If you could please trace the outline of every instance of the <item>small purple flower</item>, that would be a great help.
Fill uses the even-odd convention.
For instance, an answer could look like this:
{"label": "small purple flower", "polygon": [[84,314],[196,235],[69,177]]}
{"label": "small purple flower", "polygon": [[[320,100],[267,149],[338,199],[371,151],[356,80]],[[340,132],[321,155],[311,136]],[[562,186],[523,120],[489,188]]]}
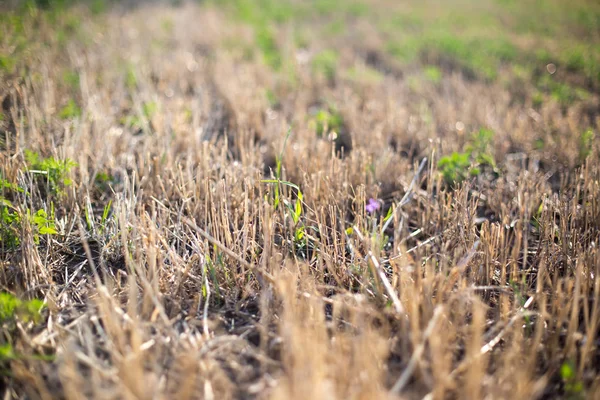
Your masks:
{"label": "small purple flower", "polygon": [[380,209],[381,205],[381,203],[376,199],[372,198],[371,197],[365,207],[366,211],[371,214],[375,212]]}

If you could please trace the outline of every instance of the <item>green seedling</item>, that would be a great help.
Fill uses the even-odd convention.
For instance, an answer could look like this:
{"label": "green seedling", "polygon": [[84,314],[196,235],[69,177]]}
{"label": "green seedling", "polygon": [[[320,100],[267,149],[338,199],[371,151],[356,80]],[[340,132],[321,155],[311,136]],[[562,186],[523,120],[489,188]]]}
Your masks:
{"label": "green seedling", "polygon": [[137,88],[138,82],[137,76],[135,68],[132,64],[128,64],[125,69],[125,84],[128,89],[133,90]]}
{"label": "green seedling", "polygon": [[332,50],[324,50],[316,55],[313,59],[311,64],[312,68],[314,74],[324,76],[327,80],[332,81],[335,77],[338,60],[338,56],[336,52]]}
{"label": "green seedling", "polygon": [[35,323],[39,323],[42,317],[41,313],[45,306],[44,302],[38,299],[34,299],[25,301],[19,299],[15,296],[9,293],[4,292],[0,292],[0,324],[4,324],[14,322],[18,320],[25,322],[31,321]]}
{"label": "green seedling", "polygon": [[419,56],[420,51],[422,46],[421,42],[414,38],[406,38],[400,41],[390,41],[386,46],[386,52],[396,59],[404,63],[409,63],[415,61]]}
{"label": "green seedling", "polygon": [[348,69],[343,72],[343,77],[353,82],[365,84],[375,84],[379,83],[384,79],[384,75],[376,69],[365,65],[366,66],[360,66],[360,68],[352,67]]}
{"label": "green seedling", "polygon": [[[0,328],[4,334],[0,336],[0,375],[10,374],[10,361],[20,359],[25,357],[16,352],[12,343],[14,337],[18,332],[17,323],[24,324],[32,323],[37,325],[41,323],[43,318],[42,312],[45,307],[45,303],[41,300],[37,299],[27,300],[22,300],[10,293],[4,292],[0,292]],[[31,357],[37,359],[50,359],[51,357],[42,355]]]}
{"label": "green seedling", "polygon": [[9,182],[9,181],[3,178],[0,178],[0,192],[4,190],[5,190],[22,193],[23,189],[18,186],[17,184]]}
{"label": "green seedling", "polygon": [[270,107],[274,109],[275,108],[279,107],[280,103],[280,102],[276,95],[272,90],[266,88],[265,95]]}
{"label": "green seedling", "polygon": [[78,117],[81,116],[82,112],[81,108],[77,105],[73,99],[69,99],[66,105],[60,110],[59,114],[59,118],[63,119],[64,120],[73,119]]}
{"label": "green seedling", "polygon": [[578,379],[575,367],[573,363],[569,361],[565,361],[560,368],[560,373],[561,379],[564,385],[565,393],[569,399],[584,399],[585,397],[584,389],[582,381]]}
{"label": "green seedling", "polygon": [[297,186],[289,182],[285,182],[281,180],[282,172],[282,165],[283,153],[286,146],[288,140],[291,134],[291,127],[287,132],[280,154],[276,158],[276,168],[274,172],[275,179],[262,180],[261,182],[266,183],[276,183],[274,190],[274,207],[276,210],[280,202],[280,184],[286,184]]}
{"label": "green seedling", "polygon": [[41,158],[39,154],[25,149],[25,157],[28,167],[29,172],[33,173],[37,176],[42,177],[46,180],[50,193],[57,195],[63,194],[64,188],[72,184],[72,180],[68,176],[71,169],[78,165],[70,159],[58,160],[53,157]]}
{"label": "green seedling", "polygon": [[341,115],[334,110],[319,110],[318,112],[310,123],[311,126],[315,129],[316,133],[319,138],[325,137],[329,132],[338,132],[342,129],[343,123],[343,119]]}
{"label": "green seedling", "polygon": [[80,77],[78,73],[74,71],[65,71],[63,74],[63,80],[64,84],[73,90],[78,90],[80,86]]}
{"label": "green seedling", "polygon": [[537,109],[539,109],[542,105],[544,101],[544,98],[542,93],[538,91],[533,94],[531,99],[532,101],[532,106]]}
{"label": "green seedling", "polygon": [[109,174],[109,173],[103,171],[97,173],[94,179],[94,184],[96,188],[100,191],[105,192],[110,190],[110,185],[115,182],[114,181],[114,177]]}
{"label": "green seedling", "polygon": [[263,55],[263,59],[266,65],[267,65],[276,71],[280,70],[282,65],[282,57],[273,31],[264,26],[262,27],[257,27],[255,35],[255,39],[257,46],[261,51]]}
{"label": "green seedling", "polygon": [[[445,182],[450,185],[461,182],[467,178],[469,174],[469,169],[471,166],[470,154],[454,152],[450,155],[441,157],[438,163],[438,168],[440,169]],[[476,174],[480,171],[476,171],[471,174]]]}
{"label": "green seedling", "polygon": [[558,81],[552,75],[545,75],[537,81],[536,84],[539,90],[550,94],[550,97],[563,107],[567,107],[578,101],[583,100],[589,97],[589,93],[585,89],[571,86],[569,84]]}
{"label": "green seedling", "polygon": [[40,209],[34,214],[30,216],[32,222],[38,234],[43,235],[53,235],[58,233],[55,228],[55,225],[53,215],[49,216],[47,214],[44,210]]}
{"label": "green seedling", "polygon": [[17,62],[15,58],[16,57],[14,57],[10,55],[0,55],[0,71],[3,71],[7,73],[11,74],[15,71]]}
{"label": "green seedling", "polygon": [[441,70],[437,67],[433,66],[428,66],[424,68],[423,72],[425,77],[431,82],[435,84],[441,82],[442,78],[442,74]]}
{"label": "green seedling", "polygon": [[469,176],[476,176],[480,174],[482,166],[487,166],[491,167],[494,173],[498,173],[495,160],[491,153],[489,152],[489,148],[492,142],[494,133],[490,130],[482,128],[471,136],[462,153],[455,152],[448,156],[441,157],[438,163],[438,168],[440,169],[445,182],[449,185],[453,185],[462,182]]}
{"label": "green seedling", "polygon": [[[305,228],[301,221],[301,217],[303,212],[303,194],[299,186],[291,182],[282,180],[282,161],[284,149],[291,134],[291,128],[286,135],[280,154],[276,158],[276,168],[274,174],[276,179],[267,179],[260,181],[263,183],[274,184],[274,189],[273,206],[276,210],[278,206],[283,203],[287,210],[286,214],[292,219],[295,229],[294,238],[294,242],[297,248],[304,246],[306,243],[306,235]],[[280,188],[282,184],[296,190],[297,195],[294,203],[292,203],[285,199],[282,199]]]}
{"label": "green seedling", "polygon": [[93,15],[98,15],[106,11],[106,1],[104,0],[92,0],[89,6],[90,10]]}
{"label": "green seedling", "polygon": [[19,235],[21,219],[19,214],[10,201],[2,198],[0,202],[0,246],[9,249],[17,247],[20,243]]}
{"label": "green seedling", "polygon": [[101,225],[104,226],[106,225],[110,212],[112,204],[112,200],[109,200],[109,201],[105,206],[103,210],[103,212],[101,220]]}
{"label": "green seedling", "polygon": [[495,161],[489,150],[492,144],[494,132],[488,129],[482,128],[471,136],[470,142],[466,145],[465,149],[479,165],[488,165],[495,169],[496,165]]}
{"label": "green seedling", "polygon": [[[222,271],[226,272],[225,266],[222,253],[218,251],[215,246],[213,249],[215,255],[215,261],[207,254],[206,261],[203,266],[203,275],[205,277],[207,273],[210,280],[213,284],[212,286],[214,289],[216,298],[221,298],[221,296],[217,274],[217,268]],[[203,283],[201,289],[203,299],[207,299],[209,290],[208,283],[208,279],[203,279]]]}
{"label": "green seedling", "polygon": [[155,114],[158,108],[156,103],[154,102],[144,102],[142,105],[142,112],[145,118],[147,119],[151,119]]}

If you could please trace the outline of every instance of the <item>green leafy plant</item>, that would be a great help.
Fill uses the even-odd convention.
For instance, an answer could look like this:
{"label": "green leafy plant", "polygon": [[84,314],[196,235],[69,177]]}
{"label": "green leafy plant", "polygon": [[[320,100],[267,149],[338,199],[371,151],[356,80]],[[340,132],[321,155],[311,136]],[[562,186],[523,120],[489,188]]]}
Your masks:
{"label": "green leafy plant", "polygon": [[63,74],[63,81],[67,86],[73,90],[75,90],[79,89],[80,83],[80,79],[79,74],[75,71],[65,71]]}
{"label": "green leafy plant", "polygon": [[25,149],[25,157],[29,171],[45,178],[48,184],[51,193],[59,195],[63,193],[65,187],[72,185],[72,180],[68,178],[71,168],[78,166],[75,162],[69,159],[62,160],[58,160],[53,157],[41,158],[39,154]]}
{"label": "green leafy plant", "polygon": [[107,224],[111,209],[112,205],[112,200],[108,200],[110,201],[104,207],[100,223],[100,233],[102,233],[105,229]]}
{"label": "green leafy plant", "polygon": [[115,181],[113,176],[106,172],[102,171],[97,173],[94,179],[94,184],[97,189],[102,192],[108,191],[110,188],[110,184],[115,182],[113,181]]}
{"label": "green leafy plant", "polygon": [[64,119],[62,120],[72,119],[81,116],[82,111],[81,110],[79,106],[77,106],[77,105],[73,99],[69,99],[66,105],[60,110],[59,114],[59,118]]}
{"label": "green leafy plant", "polygon": [[40,235],[54,235],[58,233],[55,225],[53,211],[50,216],[41,208],[33,214],[28,209],[24,216],[19,213],[8,200],[3,199],[0,205],[0,243],[6,248],[16,248],[21,242],[19,235],[24,218],[30,223],[33,229],[34,244],[40,244]]}
{"label": "green leafy plant", "polygon": [[162,29],[164,33],[168,34],[172,33],[175,25],[173,20],[172,19],[167,17],[168,18],[164,18],[161,22],[161,29]]}
{"label": "green leafy plant", "polygon": [[2,292],[0,295],[0,322],[3,323],[8,320],[13,318],[17,309],[18,299],[11,294]]}
{"label": "green leafy plant", "polygon": [[279,206],[280,202],[280,186],[281,184],[290,186],[300,190],[296,185],[290,182],[284,181],[281,180],[282,174],[282,165],[283,153],[286,146],[288,140],[291,134],[291,129],[289,129],[286,135],[280,154],[276,158],[276,167],[274,173],[275,179],[268,179],[260,181],[266,183],[275,183],[273,205],[275,209]]}
{"label": "green leafy plant", "polygon": [[462,182],[469,176],[475,176],[480,174],[483,166],[490,166],[494,172],[497,173],[497,169],[494,156],[488,151],[493,138],[494,132],[483,128],[473,134],[461,153],[455,152],[450,155],[441,157],[438,163],[438,167],[441,172],[445,182],[449,185]]}
{"label": "green leafy plant", "polygon": [[550,97],[563,107],[571,106],[575,102],[589,97],[589,93],[585,89],[572,86],[566,83],[559,81],[551,75],[543,75],[542,78],[538,79],[536,84],[539,90],[550,94]]}
{"label": "green leafy plant", "polygon": [[[17,358],[17,357],[13,349],[13,347],[10,343],[0,344],[0,367],[2,367],[3,362],[9,361]],[[2,371],[0,368],[0,373],[1,375]]]}
{"label": "green leafy plant", "polygon": [[17,184],[9,182],[9,181],[3,178],[0,178],[0,192],[4,190],[7,190],[15,192],[23,192],[23,189],[18,186]]}
{"label": "green leafy plant", "polygon": [[491,144],[492,144],[494,133],[492,130],[482,128],[473,134],[469,142],[465,147],[466,152],[470,154],[471,158],[473,158],[478,165],[488,165],[495,169],[496,165],[495,161],[489,150]]}
{"label": "green leafy plant", "polygon": [[315,55],[311,63],[313,73],[324,76],[328,81],[334,80],[337,67],[338,58],[338,54],[332,50],[325,50]]}
{"label": "green leafy plant", "polygon": [[0,244],[7,248],[15,248],[19,243],[18,230],[20,226],[20,217],[12,202],[4,197],[4,193],[22,193],[24,190],[14,183],[10,182],[4,178],[0,178]]}
{"label": "green leafy plant", "polygon": [[568,70],[572,72],[576,72],[580,71],[584,69],[585,63],[584,55],[579,51],[572,51],[568,56],[566,60],[566,66]]}
{"label": "green leafy plant", "polygon": [[1,70],[7,73],[13,73],[16,67],[17,62],[15,58],[9,55],[0,55],[0,70]]}
{"label": "green leafy plant", "polygon": [[318,111],[314,118],[312,120],[310,124],[315,130],[318,137],[323,137],[331,131],[338,132],[340,131],[343,125],[343,118],[337,111],[333,110],[327,110],[323,109]]}
{"label": "green leafy plant", "polygon": [[16,248],[20,243],[20,241],[18,233],[20,229],[20,224],[21,220],[20,216],[10,201],[2,198],[0,202],[0,245],[5,248]]}
{"label": "green leafy plant", "polygon": [[565,394],[567,395],[569,399],[581,399],[585,398],[584,393],[584,389],[583,384],[581,380],[577,378],[575,367],[573,363],[568,360],[561,365],[560,370],[560,375],[564,385]]}
{"label": "green leafy plant", "polygon": [[257,28],[255,35],[256,44],[263,54],[263,60],[268,66],[277,71],[277,70],[281,69],[282,63],[282,59],[278,45],[273,31],[267,27],[263,26]]}
{"label": "green leafy plant", "polygon": [[504,62],[508,62],[514,60],[518,55],[518,50],[510,41],[504,38],[471,38],[469,39],[444,33],[445,34],[434,34],[425,40],[425,47],[451,58],[468,70],[485,79],[494,80],[497,76],[497,70],[499,65]]}
{"label": "green leafy plant", "polygon": [[537,109],[539,109],[543,103],[544,102],[544,98],[542,93],[538,91],[538,92],[533,93],[531,100],[532,100],[532,106]]}
{"label": "green leafy plant", "polygon": [[421,50],[422,43],[418,39],[414,38],[404,38],[401,40],[397,40],[391,41],[386,44],[386,52],[396,59],[404,63],[409,63],[415,61],[418,57]]}
{"label": "green leafy plant", "polygon": [[136,72],[135,68],[132,64],[128,64],[125,68],[125,84],[128,89],[132,90],[136,88],[138,83],[137,75]]}
{"label": "green leafy plant", "polygon": [[45,305],[43,301],[38,299],[26,300],[21,300],[9,293],[4,292],[0,292],[0,324],[6,324],[20,320],[24,322],[28,322],[31,321],[35,323],[39,323],[42,317],[41,312],[44,309]]}
{"label": "green leafy plant", "polygon": [[424,68],[423,72],[426,78],[431,82],[436,84],[440,82],[441,82],[442,77],[442,73],[440,69],[438,67],[434,66],[428,66]]}
{"label": "green leafy plant", "polygon": [[106,4],[105,0],[92,0],[89,6],[90,10],[93,15],[97,15],[103,13],[106,9]]}
{"label": "green leafy plant", "polygon": [[[282,180],[282,166],[283,152],[291,133],[291,128],[287,133],[281,152],[276,158],[276,168],[274,172],[274,179],[266,179],[260,182],[274,185],[273,202],[273,206],[276,210],[280,204],[284,204],[286,211],[286,215],[292,220],[294,227],[294,242],[296,249],[307,245],[307,241],[306,229],[301,220],[303,210],[303,194],[299,186],[291,182]],[[292,202],[282,197],[281,190],[281,185],[293,188],[296,192],[296,199]]]}
{"label": "green leafy plant", "polygon": [[55,226],[53,211],[50,216],[42,209],[41,209],[33,214],[28,213],[28,217],[34,229],[34,242],[39,245],[39,239],[40,235],[53,235],[58,233]]}
{"label": "green leafy plant", "polygon": [[381,82],[384,78],[384,76],[381,72],[374,68],[364,65],[365,66],[356,67],[354,66],[342,72],[344,78],[353,82],[365,84],[376,84]]}
{"label": "green leafy plant", "polygon": [[44,301],[38,299],[26,300],[22,300],[10,293],[4,292],[0,292],[0,328],[3,334],[0,337],[0,374],[4,374],[9,373],[9,367],[6,362],[23,357],[16,352],[12,343],[17,332],[17,322],[38,324],[41,323],[43,317],[42,312],[45,307]]}
{"label": "green leafy plant", "polygon": [[441,157],[438,163],[438,168],[440,169],[445,182],[450,185],[461,182],[466,179],[469,174],[469,169],[471,165],[470,154],[454,152],[450,155]]}
{"label": "green leafy plant", "polygon": [[152,118],[156,112],[158,107],[156,103],[151,101],[152,102],[144,102],[142,105],[142,112],[144,116],[148,119]]}
{"label": "green leafy plant", "polygon": [[268,89],[266,89],[265,94],[267,100],[271,108],[275,108],[279,107],[280,103],[280,101],[277,96],[272,90]]}
{"label": "green leafy plant", "polygon": [[[209,253],[206,257],[206,262],[203,266],[203,276],[208,273],[208,277],[213,284],[212,286],[215,293],[214,292],[215,296],[218,300],[222,298],[219,285],[219,281],[217,275],[217,271],[226,271],[226,268],[222,252],[218,251],[217,247],[215,245],[213,248],[214,259]],[[208,280],[203,279],[203,283],[201,288],[202,298],[207,299],[209,289],[207,285],[208,284]]]}

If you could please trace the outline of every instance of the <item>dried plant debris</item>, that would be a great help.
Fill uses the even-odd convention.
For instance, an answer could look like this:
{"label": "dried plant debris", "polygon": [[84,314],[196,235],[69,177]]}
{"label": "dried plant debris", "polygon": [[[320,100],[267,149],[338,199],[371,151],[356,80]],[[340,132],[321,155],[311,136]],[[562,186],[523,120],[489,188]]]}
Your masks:
{"label": "dried plant debris", "polygon": [[382,0],[330,1],[255,0],[130,2],[49,0],[0,3],[0,396],[4,399],[305,399],[505,399],[593,398],[600,390],[600,194],[598,6],[595,2],[530,2],[457,0],[448,3]]}
{"label": "dried plant debris", "polygon": [[239,158],[239,152],[235,150],[236,144],[236,137],[239,133],[236,115],[234,110],[230,102],[216,86],[213,82],[207,86],[205,95],[206,99],[210,104],[209,113],[206,121],[202,128],[202,140],[207,141],[226,140],[229,148],[236,154],[236,158]]}

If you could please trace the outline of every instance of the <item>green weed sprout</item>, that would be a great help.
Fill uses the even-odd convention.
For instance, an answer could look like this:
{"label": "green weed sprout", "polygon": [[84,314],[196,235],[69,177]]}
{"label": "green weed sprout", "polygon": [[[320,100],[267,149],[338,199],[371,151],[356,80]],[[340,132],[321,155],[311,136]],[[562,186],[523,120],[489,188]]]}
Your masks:
{"label": "green weed sprout", "polygon": [[496,162],[493,156],[488,150],[493,139],[494,132],[483,128],[473,134],[465,147],[463,152],[454,152],[450,155],[441,157],[438,163],[438,167],[442,175],[444,180],[448,185],[452,185],[462,182],[470,176],[478,176],[481,172],[481,167],[488,166],[492,168],[494,172],[497,172]]}
{"label": "green weed sprout", "polygon": [[63,107],[59,113],[59,118],[66,120],[75,118],[81,116],[82,112],[80,107],[77,105],[73,99],[69,99],[69,100],[65,106]]}
{"label": "green weed sprout", "polygon": [[4,334],[0,336],[0,374],[3,374],[9,367],[6,363],[12,360],[22,358],[15,350],[12,344],[12,337],[17,331],[17,322],[39,324],[42,320],[42,312],[45,307],[45,303],[41,299],[22,300],[10,293],[4,292],[0,292],[0,328]]}
{"label": "green weed sprout", "polygon": [[325,50],[314,56],[312,63],[312,67],[313,73],[323,75],[328,81],[332,81],[335,77],[335,73],[337,68],[338,56],[336,52],[332,50]]}
{"label": "green weed sprout", "polygon": [[[294,238],[294,242],[297,248],[302,247],[306,244],[306,233],[305,226],[301,223],[301,218],[303,211],[303,194],[299,186],[291,182],[282,180],[281,175],[283,152],[288,140],[291,135],[291,129],[289,129],[287,133],[280,153],[276,158],[276,168],[274,172],[275,179],[265,179],[260,181],[263,183],[274,184],[274,191],[273,206],[275,210],[282,203],[287,207],[287,213],[291,218],[294,224],[295,229]],[[282,184],[296,190],[297,195],[294,203],[282,199],[280,188]]]}
{"label": "green weed sprout", "polygon": [[317,136],[321,138],[331,131],[338,132],[341,130],[343,123],[343,118],[338,112],[334,111],[323,110],[319,110],[315,117],[311,122],[311,125],[313,125],[316,132]]}
{"label": "green weed sprout", "polygon": [[59,195],[63,193],[64,187],[72,185],[72,180],[67,177],[72,167],[78,166],[75,162],[69,159],[62,160],[58,160],[52,157],[45,158],[41,158],[38,153],[33,152],[29,150],[25,150],[25,158],[30,172],[45,176],[51,193]]}

